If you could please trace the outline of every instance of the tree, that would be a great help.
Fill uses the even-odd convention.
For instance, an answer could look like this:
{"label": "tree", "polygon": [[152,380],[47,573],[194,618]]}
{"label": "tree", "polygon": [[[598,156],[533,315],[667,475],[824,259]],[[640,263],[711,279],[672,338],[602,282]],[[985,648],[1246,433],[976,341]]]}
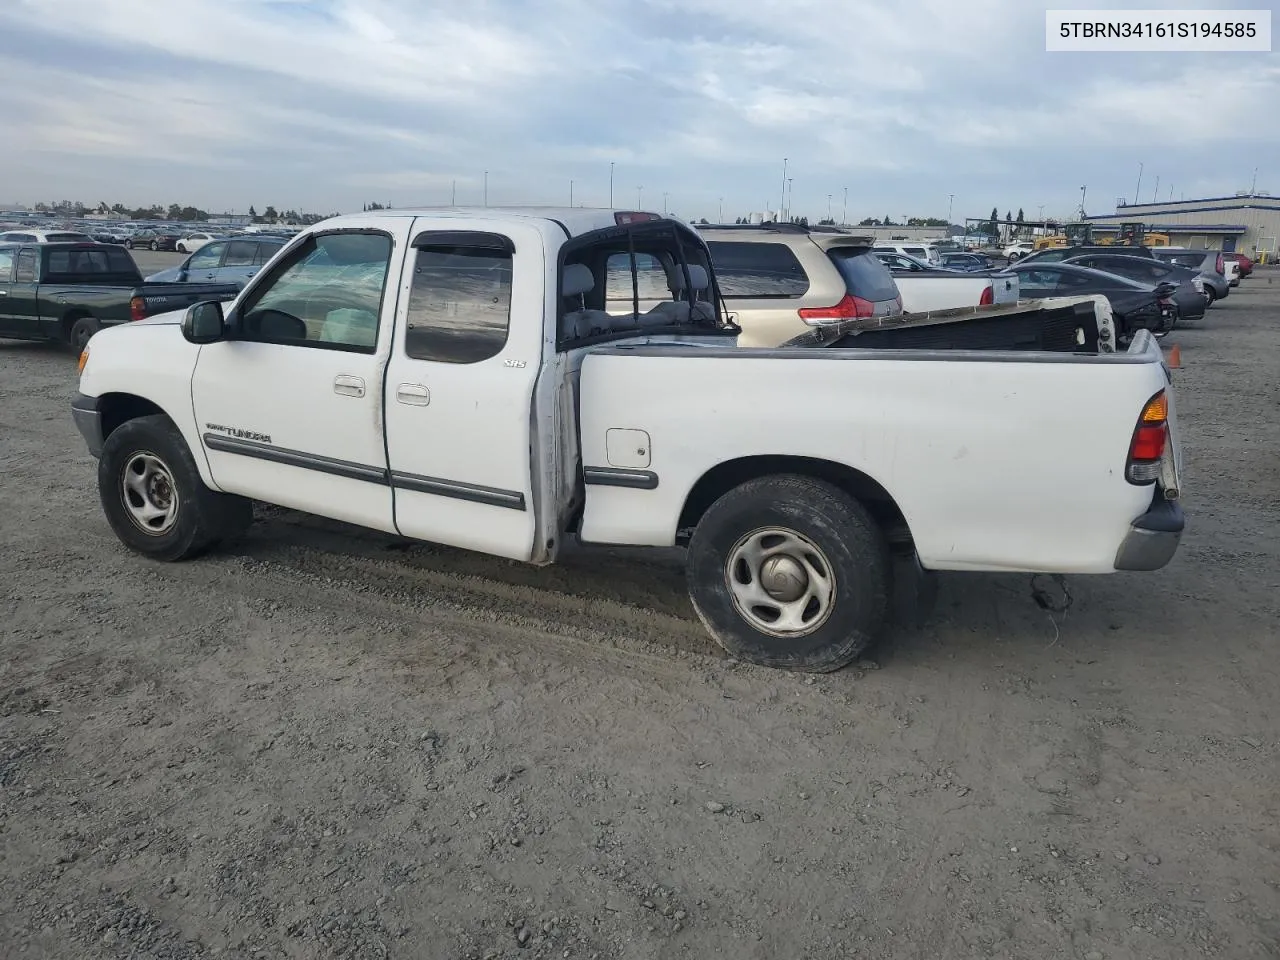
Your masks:
{"label": "tree", "polygon": [[254,206],[250,205],[248,212],[248,216],[250,217],[251,222],[258,222],[258,216]]}
{"label": "tree", "polygon": [[889,215],[886,215],[882,222],[882,226],[892,226],[896,225],[891,219]]}
{"label": "tree", "polygon": [[110,212],[119,215],[128,215],[128,210],[122,203],[115,203],[110,208]]}
{"label": "tree", "polygon": [[1021,236],[1024,230],[1024,212],[1022,208],[1019,208],[1016,217],[1016,223],[1015,234]]}
{"label": "tree", "polygon": [[986,231],[988,235],[998,238],[1000,236],[999,225],[999,219],[998,208],[993,207],[990,216]]}
{"label": "tree", "polygon": [[263,216],[264,221],[273,222],[277,220],[279,216],[274,206],[269,205],[264,209]]}

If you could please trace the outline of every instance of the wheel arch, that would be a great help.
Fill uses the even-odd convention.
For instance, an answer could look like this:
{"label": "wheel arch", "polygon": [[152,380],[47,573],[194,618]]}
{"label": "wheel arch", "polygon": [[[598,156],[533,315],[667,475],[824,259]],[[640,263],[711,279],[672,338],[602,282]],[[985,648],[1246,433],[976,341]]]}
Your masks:
{"label": "wheel arch", "polygon": [[100,414],[102,434],[104,440],[113,432],[125,423],[138,418],[151,415],[162,415],[173,421],[172,417],[160,406],[147,398],[124,392],[114,392],[101,395],[98,399],[98,409]]}
{"label": "wheel arch", "polygon": [[68,309],[61,317],[59,323],[60,334],[64,342],[70,343],[70,332],[75,323],[80,319],[95,316],[87,307],[77,306]]}
{"label": "wheel arch", "polygon": [[872,516],[894,547],[912,546],[911,532],[904,513],[886,488],[871,476],[842,462],[792,455],[756,455],[725,461],[710,469],[697,480],[685,498],[677,526],[679,543],[687,543],[689,533],[713,503],[730,490],[746,482],[770,475],[791,474],[806,476],[830,483],[860,502]]}

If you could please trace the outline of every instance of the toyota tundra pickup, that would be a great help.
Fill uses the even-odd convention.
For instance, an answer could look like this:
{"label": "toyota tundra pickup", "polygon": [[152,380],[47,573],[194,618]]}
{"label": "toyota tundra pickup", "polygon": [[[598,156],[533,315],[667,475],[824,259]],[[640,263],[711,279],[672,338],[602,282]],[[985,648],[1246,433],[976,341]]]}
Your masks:
{"label": "toyota tundra pickup", "polygon": [[79,351],[96,332],[106,326],[137,320],[152,314],[176,310],[204,300],[233,297],[239,288],[233,284],[197,284],[145,282],[131,256],[121,247],[91,242],[0,244],[0,337],[59,341]]}
{"label": "toyota tundra pickup", "polygon": [[[300,233],[229,305],[214,302],[102,331],[83,352],[73,416],[98,464],[98,490],[107,521],[126,546],[160,561],[187,559],[245,531],[255,499],[402,536],[539,564],[552,563],[569,543],[687,547],[687,581],[694,608],[712,636],[736,657],[809,672],[837,669],[857,656],[885,619],[897,553],[923,570],[1016,571],[1092,574],[1161,568],[1173,557],[1183,526],[1174,392],[1159,346],[1145,330],[1121,353],[1100,297],[842,322],[791,346],[744,349],[722,303],[707,245],[688,224],[656,214],[611,210],[389,210],[334,218]],[[638,261],[664,271],[667,297],[643,310]],[[629,278],[630,305],[605,295],[620,273]]]}

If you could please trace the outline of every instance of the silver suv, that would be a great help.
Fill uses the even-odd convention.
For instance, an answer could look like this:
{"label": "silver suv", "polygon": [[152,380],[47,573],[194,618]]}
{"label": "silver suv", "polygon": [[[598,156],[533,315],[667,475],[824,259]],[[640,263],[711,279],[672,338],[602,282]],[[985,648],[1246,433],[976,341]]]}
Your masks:
{"label": "silver suv", "polygon": [[696,227],[708,244],[719,291],[742,331],[738,340],[739,346],[776,347],[825,323],[861,317],[901,315],[902,300],[891,273],[872,252],[872,238],[790,224],[742,225],[701,225]]}

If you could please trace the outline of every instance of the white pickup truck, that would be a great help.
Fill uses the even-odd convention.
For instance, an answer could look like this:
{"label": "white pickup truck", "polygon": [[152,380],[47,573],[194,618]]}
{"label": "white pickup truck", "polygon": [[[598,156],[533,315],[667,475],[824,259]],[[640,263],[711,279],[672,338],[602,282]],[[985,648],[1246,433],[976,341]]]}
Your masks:
{"label": "white pickup truck", "polygon": [[911,314],[962,307],[1012,304],[1019,300],[1019,280],[1017,274],[1001,270],[979,271],[963,271],[943,269],[899,252],[875,247],[874,253],[889,269],[901,295],[903,310]]}
{"label": "white pickup truck", "polygon": [[[567,542],[687,547],[688,586],[696,612],[725,649],[754,662],[810,671],[834,670],[857,656],[885,619],[895,549],[928,570],[1094,573],[1161,568],[1174,555],[1181,531],[1176,423],[1169,375],[1156,342],[1143,330],[1122,354],[1095,298],[973,311],[971,318],[863,320],[833,325],[808,345],[738,349],[703,240],[688,225],[659,215],[598,210],[485,210],[384,211],[333,218],[306,230],[282,249],[231,304],[212,303],[98,332],[84,350],[73,415],[98,463],[98,489],[108,523],[126,546],[161,561],[189,558],[245,531],[255,499],[395,534],[539,564],[552,563]],[[641,311],[637,258],[666,269],[669,298]],[[606,283],[620,269],[631,275],[634,311],[606,311]]]}

